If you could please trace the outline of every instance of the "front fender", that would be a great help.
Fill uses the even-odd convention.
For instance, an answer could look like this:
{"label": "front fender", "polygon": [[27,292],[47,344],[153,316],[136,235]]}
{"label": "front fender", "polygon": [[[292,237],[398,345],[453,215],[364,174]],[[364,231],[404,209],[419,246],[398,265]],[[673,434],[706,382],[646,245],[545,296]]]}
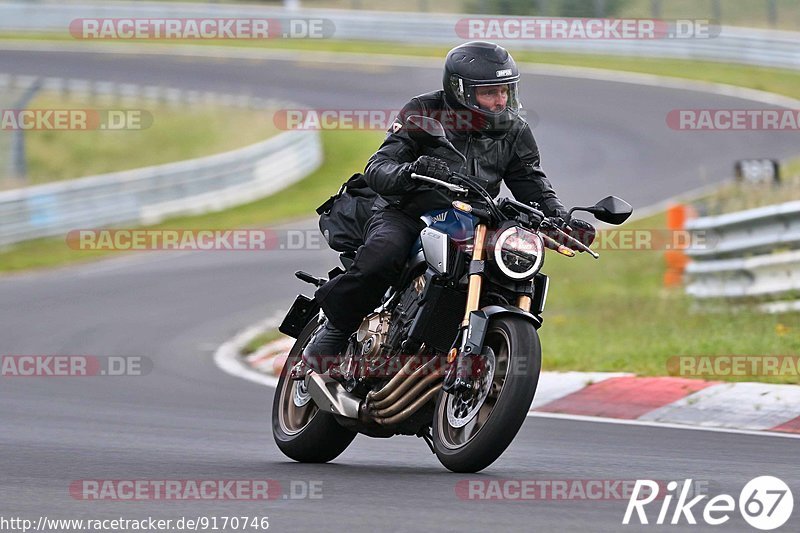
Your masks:
{"label": "front fender", "polygon": [[509,305],[489,305],[478,311],[473,311],[470,315],[468,328],[462,346],[461,353],[471,354],[472,353],[478,354],[482,353],[485,338],[491,318],[500,317],[506,315],[514,315],[519,316],[530,322],[538,331],[542,324],[542,319],[538,316],[534,315],[519,308]]}
{"label": "front fender", "polygon": [[510,315],[518,316],[531,323],[537,331],[543,323],[540,317],[510,305],[491,305],[470,313],[468,328],[457,356],[456,363],[450,367],[445,377],[443,391],[448,392],[460,387],[468,382],[471,369],[471,365],[468,361],[471,356],[484,354],[485,349],[484,342],[492,319]]}
{"label": "front fender", "polygon": [[512,314],[521,316],[533,324],[537,330],[541,328],[543,322],[541,317],[525,311],[517,307],[509,305],[491,305],[483,308],[481,310],[486,316],[487,319],[492,317]]}

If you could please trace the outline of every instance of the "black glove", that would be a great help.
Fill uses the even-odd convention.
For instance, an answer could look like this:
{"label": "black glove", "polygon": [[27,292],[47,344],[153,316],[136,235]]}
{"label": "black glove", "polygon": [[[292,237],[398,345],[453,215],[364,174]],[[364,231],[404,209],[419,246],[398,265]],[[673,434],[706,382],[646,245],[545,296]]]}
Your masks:
{"label": "black glove", "polygon": [[437,158],[423,155],[409,165],[409,174],[414,173],[437,179],[448,182],[451,172],[446,162]]}
{"label": "black glove", "polygon": [[[564,220],[569,216],[565,214],[562,216],[554,216],[547,219],[551,225],[559,229],[573,238],[579,241],[588,247],[595,241],[596,231],[592,224],[579,219],[571,219],[568,223]],[[570,241],[555,231],[545,231],[546,234],[558,243],[571,248],[578,248],[571,244]],[[576,250],[582,252],[581,248]]]}
{"label": "black glove", "polygon": [[596,230],[593,225],[585,221],[578,219],[571,219],[564,231],[568,233],[572,237],[579,241],[588,247],[594,242],[596,234]]}

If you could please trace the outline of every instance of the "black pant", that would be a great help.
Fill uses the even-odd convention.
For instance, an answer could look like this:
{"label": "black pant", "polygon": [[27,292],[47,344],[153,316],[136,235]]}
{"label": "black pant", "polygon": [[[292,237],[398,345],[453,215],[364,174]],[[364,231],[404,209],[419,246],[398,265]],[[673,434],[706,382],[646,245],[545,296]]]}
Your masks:
{"label": "black pant", "polygon": [[353,264],[346,273],[332,279],[316,291],[315,298],[320,304],[328,319],[336,328],[346,331],[353,331],[358,328],[363,318],[378,306],[382,297],[390,286],[397,282],[408,259],[412,246],[425,225],[419,218],[414,218],[399,209],[388,207],[375,213],[368,223],[364,244],[358,250]]}

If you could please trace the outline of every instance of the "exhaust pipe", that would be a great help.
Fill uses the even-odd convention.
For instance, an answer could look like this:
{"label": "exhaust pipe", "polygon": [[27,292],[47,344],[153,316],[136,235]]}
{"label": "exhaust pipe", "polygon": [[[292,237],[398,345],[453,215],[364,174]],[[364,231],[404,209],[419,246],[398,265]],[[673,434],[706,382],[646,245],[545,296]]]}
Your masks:
{"label": "exhaust pipe", "polygon": [[346,391],[339,382],[329,376],[310,372],[305,376],[306,387],[313,400],[320,410],[350,419],[359,420],[363,423],[376,423],[383,426],[397,425],[411,416],[436,396],[442,388],[442,384],[438,382],[443,378],[444,368],[435,369],[437,359],[433,359],[411,373],[416,357],[408,361],[401,370],[392,378],[388,384],[378,391],[368,393],[366,401]]}
{"label": "exhaust pipe", "polygon": [[[370,406],[370,412],[374,417],[384,418],[392,416],[396,414],[408,404],[421,395],[425,391],[429,389],[433,383],[443,378],[443,373],[437,371],[427,376],[423,379],[415,386],[411,390],[404,394],[396,401],[387,405],[387,407],[381,409],[379,406],[375,405]],[[411,381],[410,377],[407,383]]]}
{"label": "exhaust pipe", "polygon": [[418,360],[419,359],[415,356],[409,359],[396,375],[392,377],[390,381],[381,390],[368,393],[367,397],[368,401],[379,401],[385,399],[390,394],[411,374],[411,370]]}
{"label": "exhaust pipe", "polygon": [[430,401],[439,393],[443,385],[440,383],[426,393],[401,412],[389,418],[376,418],[375,421],[381,425],[392,425],[400,423],[408,418]]}
{"label": "exhaust pipe", "polygon": [[411,375],[406,377],[394,387],[393,391],[383,397],[383,400],[377,397],[381,394],[393,383],[390,382],[373,397],[368,399],[372,400],[370,407],[380,409],[387,407],[393,404],[410,388],[418,381],[420,377],[426,374],[435,367],[437,360],[433,359],[415,370]]}
{"label": "exhaust pipe", "polygon": [[[445,368],[435,368],[439,359],[433,359],[424,365],[416,369],[412,374],[408,375],[410,368],[408,364],[381,390],[374,394],[369,394],[367,400],[368,413],[377,424],[386,426],[398,424],[411,416],[436,396],[441,389]],[[389,393],[385,394],[388,388]],[[378,401],[373,401],[376,397]]]}
{"label": "exhaust pipe", "polygon": [[360,398],[347,392],[336,380],[326,375],[321,375],[312,371],[307,374],[305,378],[305,382],[307,389],[313,400],[320,410],[342,416],[348,418],[359,419],[359,407],[362,401]]}

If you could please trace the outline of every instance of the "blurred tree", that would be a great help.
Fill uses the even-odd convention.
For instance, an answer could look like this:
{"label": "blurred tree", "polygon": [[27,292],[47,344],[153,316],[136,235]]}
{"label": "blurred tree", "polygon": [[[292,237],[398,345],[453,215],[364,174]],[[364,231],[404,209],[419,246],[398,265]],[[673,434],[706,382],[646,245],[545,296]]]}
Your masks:
{"label": "blurred tree", "polygon": [[467,4],[468,11],[502,15],[539,16],[588,17],[607,17],[616,15],[630,0],[482,0],[469,0]]}

